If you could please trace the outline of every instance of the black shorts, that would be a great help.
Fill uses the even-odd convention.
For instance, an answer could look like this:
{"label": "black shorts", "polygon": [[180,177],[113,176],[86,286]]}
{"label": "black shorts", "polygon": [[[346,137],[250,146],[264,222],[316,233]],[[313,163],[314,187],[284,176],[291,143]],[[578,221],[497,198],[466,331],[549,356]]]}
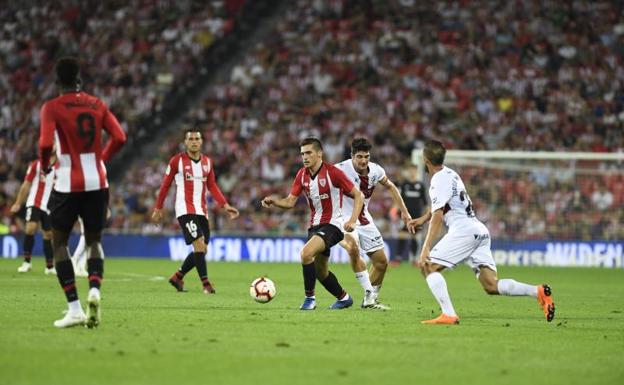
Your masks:
{"label": "black shorts", "polygon": [[82,218],[85,232],[94,233],[102,231],[106,224],[106,217],[109,200],[109,188],[92,191],[63,193],[52,190],[50,197],[48,207],[50,211],[51,228],[65,232],[70,232],[79,216]]}
{"label": "black shorts", "polygon": [[49,216],[46,212],[37,207],[31,206],[27,206],[25,212],[25,218],[26,222],[40,222],[42,230],[49,231],[51,228]]}
{"label": "black shorts", "polygon": [[309,241],[314,235],[321,237],[325,243],[326,248],[321,254],[329,257],[331,248],[343,240],[344,234],[339,228],[334,225],[330,224],[321,224],[309,228],[307,240]]}
{"label": "black shorts", "polygon": [[187,214],[181,216],[177,218],[183,233],[185,241],[187,245],[192,244],[196,240],[203,236],[205,244],[209,244],[210,234],[209,224],[206,217],[202,215],[191,214]]}

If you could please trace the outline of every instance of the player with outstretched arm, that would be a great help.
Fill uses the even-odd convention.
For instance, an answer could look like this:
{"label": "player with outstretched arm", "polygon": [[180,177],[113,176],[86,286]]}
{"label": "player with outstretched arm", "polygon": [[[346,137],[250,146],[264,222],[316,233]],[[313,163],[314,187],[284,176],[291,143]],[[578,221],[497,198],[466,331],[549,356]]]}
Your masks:
{"label": "player with outstretched arm", "polygon": [[[290,209],[294,207],[299,196],[304,193],[311,212],[311,217],[308,230],[308,239],[301,251],[305,298],[300,310],[312,310],[316,308],[315,291],[315,283],[316,279],[337,299],[329,309],[343,309],[352,306],[353,300],[349,294],[342,288],[336,277],[328,268],[330,249],[343,239],[342,226],[347,233],[353,231],[363,204],[363,195],[358,189],[346,176],[343,172],[333,165],[324,163],[322,157],[323,153],[322,144],[318,138],[308,137],[300,142],[300,151],[303,163],[303,167],[297,172],[289,194],[286,198],[266,197],[262,200],[262,207],[269,208],[274,206],[284,209]],[[354,198],[354,209],[352,215],[344,224],[341,212],[341,203],[344,193]]]}
{"label": "player with outstretched arm", "polygon": [[[542,308],[547,321],[551,322],[555,315],[555,306],[551,294],[551,289],[547,284],[537,286],[519,282],[512,279],[498,279],[496,266],[491,251],[491,239],[487,227],[477,219],[471,201],[463,182],[457,173],[444,165],[446,150],[440,141],[430,140],[424,145],[423,158],[427,173],[431,174],[431,179],[429,191],[431,206],[430,212],[410,222],[409,226],[413,229],[422,226],[425,222],[430,222],[427,234],[421,252],[419,262],[429,288],[442,309],[442,314],[437,318],[421,322],[427,324],[459,324],[459,319],[451,302],[445,279],[440,272],[447,268],[453,268],[463,261],[467,261],[475,273],[485,291],[490,295],[529,296],[535,297]],[[443,221],[448,225],[448,232],[433,246]]]}

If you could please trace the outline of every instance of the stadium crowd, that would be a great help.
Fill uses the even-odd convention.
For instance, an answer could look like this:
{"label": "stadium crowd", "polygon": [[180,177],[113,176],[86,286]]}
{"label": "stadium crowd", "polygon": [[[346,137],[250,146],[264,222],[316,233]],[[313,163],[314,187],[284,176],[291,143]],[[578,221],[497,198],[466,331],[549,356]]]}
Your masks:
{"label": "stadium crowd", "polygon": [[123,2],[76,1],[68,0],[56,3],[48,2],[33,6],[29,3],[12,2],[4,4],[0,12],[1,29],[0,50],[0,184],[0,207],[3,219],[7,222],[8,208],[16,194],[29,161],[36,157],[39,126],[39,109],[44,101],[56,95],[58,91],[54,83],[53,66],[57,58],[69,55],[78,56],[82,62],[82,76],[88,92],[95,94],[107,103],[118,118],[129,138],[133,138],[143,128],[138,125],[141,118],[160,110],[176,88],[192,79],[191,75],[201,68],[202,55],[214,42],[232,29],[236,13],[245,0],[214,1],[202,4],[191,1],[147,1],[135,0]]}
{"label": "stadium crowd", "polygon": [[[205,134],[204,152],[215,161],[219,185],[241,211],[238,222],[221,221],[216,211],[213,225],[223,232],[303,234],[307,222],[305,206],[289,212],[260,210],[259,198],[271,193],[285,195],[300,164],[298,141],[309,134],[323,138],[326,161],[337,162],[349,156],[349,140],[358,135],[369,137],[375,144],[372,155],[394,181],[399,181],[413,148],[419,148],[427,137],[442,139],[447,147],[459,149],[624,152],[624,18],[621,5],[608,1],[559,3],[538,2],[443,1],[431,3],[408,0],[368,1],[329,0],[293,1],[284,17],[275,25],[270,40],[251,48],[242,61],[233,68],[229,82],[212,85],[208,96],[186,114],[185,126],[200,126]],[[621,163],[608,170],[592,170],[596,163],[582,173],[564,173],[539,164],[533,170],[515,173],[498,169],[459,167],[475,202],[477,214],[489,227],[494,238],[517,239],[624,239],[624,211],[614,209],[624,204],[624,177]],[[194,12],[169,18],[173,45],[181,44],[180,52],[169,55],[167,33],[154,34],[141,51],[130,48],[141,43],[141,33],[108,31],[127,24],[128,13],[135,19],[151,12],[130,6],[105,30],[112,35],[107,46],[98,45],[86,57],[95,65],[102,62],[93,57],[124,57],[124,44],[129,57],[119,65],[89,69],[96,92],[130,109],[120,111],[131,136],[132,117],[158,107],[166,90],[156,68],[168,68],[174,78],[192,69],[193,50],[180,38],[196,20],[201,31],[206,14]],[[136,231],[146,233],[162,231],[149,223],[149,215],[169,157],[181,149],[182,136],[177,132],[161,144],[157,153],[134,162],[112,187],[112,231]],[[30,78],[21,89],[11,85],[13,98],[0,94],[3,116],[0,140],[0,159],[19,159],[34,139],[37,106],[51,92],[41,65],[19,65],[12,71],[6,59],[0,65],[0,78],[10,82],[23,67]],[[386,236],[395,235],[399,224],[388,199],[380,194],[370,202],[375,221]],[[6,200],[19,185],[17,162],[4,162],[0,175]],[[149,100],[143,100],[131,92],[135,84]],[[15,136],[16,126],[32,132]],[[57,32],[59,47],[69,43]],[[210,37],[226,31],[223,23]],[[47,40],[43,34],[25,40]],[[5,110],[14,115],[7,124]],[[82,28],[98,28],[96,21]]]}

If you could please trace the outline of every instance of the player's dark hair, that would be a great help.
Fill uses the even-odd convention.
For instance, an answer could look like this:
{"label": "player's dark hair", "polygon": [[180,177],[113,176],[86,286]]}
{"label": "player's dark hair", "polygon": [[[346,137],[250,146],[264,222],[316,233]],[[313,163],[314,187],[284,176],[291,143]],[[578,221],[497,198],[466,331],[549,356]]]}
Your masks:
{"label": "player's dark hair", "polygon": [[300,147],[312,144],[317,151],[321,151],[323,150],[321,141],[315,137],[308,137],[300,141]]}
{"label": "player's dark hair", "polygon": [[203,140],[203,134],[200,128],[196,127],[192,127],[194,128],[188,128],[184,130],[184,136],[183,134],[184,139],[186,139],[188,134],[191,133],[199,133]]}
{"label": "player's dark hair", "polygon": [[354,138],[351,144],[351,154],[355,154],[358,152],[369,152],[372,148],[372,144],[366,138],[362,137],[356,137],[358,138]]}
{"label": "player's dark hair", "polygon": [[63,57],[57,61],[55,68],[56,78],[57,83],[62,87],[69,88],[73,88],[81,85],[80,70],[80,66],[77,58],[73,57]]}
{"label": "player's dark hair", "polygon": [[425,144],[423,152],[424,155],[433,165],[438,166],[443,164],[445,158],[446,150],[443,145],[440,141],[432,140],[428,140]]}

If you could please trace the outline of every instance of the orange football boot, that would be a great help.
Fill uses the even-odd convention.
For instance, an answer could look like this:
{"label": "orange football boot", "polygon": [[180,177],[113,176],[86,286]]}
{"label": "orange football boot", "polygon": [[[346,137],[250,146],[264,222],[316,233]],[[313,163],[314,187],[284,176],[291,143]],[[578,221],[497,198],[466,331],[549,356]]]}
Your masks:
{"label": "orange football boot", "polygon": [[539,286],[538,287],[538,292],[537,299],[544,312],[547,322],[551,322],[555,316],[555,303],[554,303],[551,295],[552,291],[549,285],[544,284]]}
{"label": "orange football boot", "polygon": [[438,324],[455,325],[459,324],[459,317],[455,316],[450,316],[445,314],[441,314],[441,315],[433,319],[429,320],[421,321],[422,324]]}

